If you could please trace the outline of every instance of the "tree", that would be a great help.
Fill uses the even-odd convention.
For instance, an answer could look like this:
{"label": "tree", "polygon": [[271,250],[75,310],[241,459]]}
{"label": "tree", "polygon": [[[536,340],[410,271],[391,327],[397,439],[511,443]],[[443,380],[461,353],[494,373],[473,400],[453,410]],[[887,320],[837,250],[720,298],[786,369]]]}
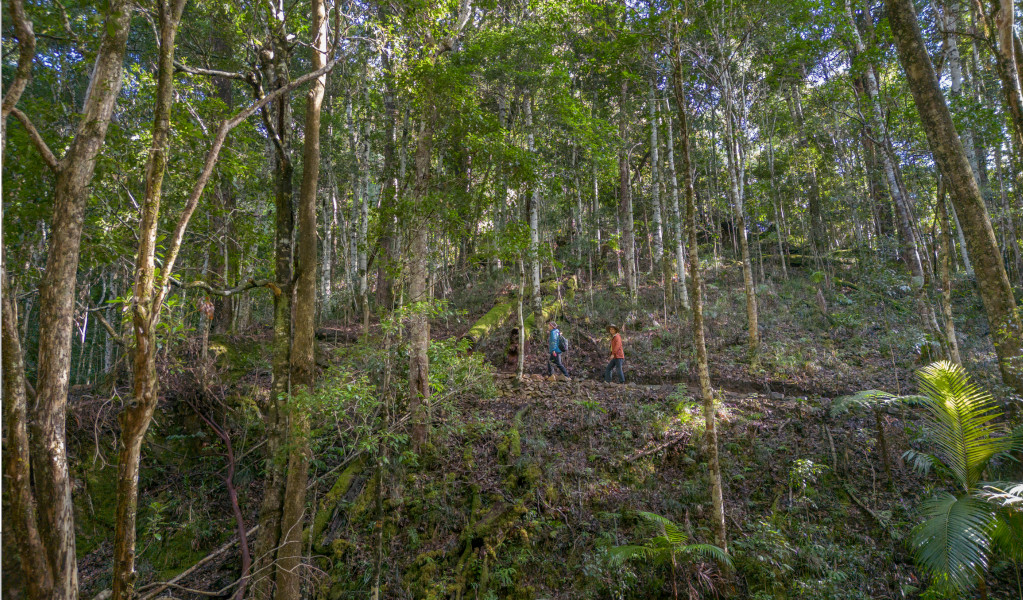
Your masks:
{"label": "tree", "polygon": [[[19,521],[27,525],[35,521],[46,556],[46,573],[37,572],[41,562],[33,557],[34,568],[24,576],[38,583],[40,596],[58,599],[77,597],[78,585],[71,489],[65,441],[65,413],[69,384],[75,292],[85,207],[97,160],[105,139],[122,82],[123,60],[130,26],[131,10],[128,1],[110,0],[104,18],[104,31],[74,137],[64,155],[58,160],[36,129],[27,115],[14,106],[27,79],[32,62],[24,59],[33,53],[34,43],[31,27],[20,3],[12,5],[22,54],[19,63],[19,76],[9,90],[3,106],[4,130],[6,135],[6,116],[13,113],[28,132],[33,143],[56,178],[53,193],[53,219],[39,301],[39,355],[34,402],[26,414],[29,424],[29,463],[33,471],[35,512],[31,510],[31,503],[20,505]],[[15,325],[14,307],[5,303],[5,320]],[[11,373],[13,388],[22,387],[23,378]],[[19,409],[15,409],[11,419],[20,419]],[[22,392],[16,390],[13,397],[18,398]],[[17,469],[29,467],[19,462]]]}
{"label": "tree", "polygon": [[910,0],[886,0],[889,19],[901,63],[916,104],[931,151],[949,188],[956,213],[959,217],[976,274],[978,288],[989,321],[1003,381],[1023,394],[1023,326],[985,204],[965,153],[927,52],[915,11]]}
{"label": "tree", "polygon": [[679,143],[682,166],[686,204],[686,221],[688,225],[689,263],[693,321],[693,343],[697,357],[697,365],[706,429],[705,435],[712,503],[713,503],[712,524],[716,545],[728,551],[716,424],[716,408],[714,395],[710,380],[703,313],[703,300],[696,221],[695,193],[693,179],[693,168],[691,160],[686,98],[683,83],[681,52],[673,45],[671,58],[673,66],[673,87],[679,123]]}

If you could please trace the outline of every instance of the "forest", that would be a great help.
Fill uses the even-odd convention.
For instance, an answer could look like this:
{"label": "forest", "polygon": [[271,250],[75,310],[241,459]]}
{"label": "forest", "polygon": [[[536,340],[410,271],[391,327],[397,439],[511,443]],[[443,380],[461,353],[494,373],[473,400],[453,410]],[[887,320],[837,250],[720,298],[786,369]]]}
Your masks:
{"label": "forest", "polygon": [[1023,599],[1023,23],[1010,0],[6,0],[2,3],[2,596],[3,600],[694,599]]}

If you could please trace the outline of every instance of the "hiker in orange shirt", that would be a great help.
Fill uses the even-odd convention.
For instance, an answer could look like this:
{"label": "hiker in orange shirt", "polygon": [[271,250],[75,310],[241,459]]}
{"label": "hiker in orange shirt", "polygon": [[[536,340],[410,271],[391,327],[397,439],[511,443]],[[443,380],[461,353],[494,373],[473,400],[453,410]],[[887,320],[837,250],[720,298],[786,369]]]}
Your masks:
{"label": "hiker in orange shirt", "polygon": [[614,373],[617,372],[622,384],[626,383],[623,370],[624,354],[621,336],[617,327],[613,325],[608,325],[608,332],[612,335],[611,344],[611,354],[610,361],[604,371],[604,378],[605,382],[612,382]]}

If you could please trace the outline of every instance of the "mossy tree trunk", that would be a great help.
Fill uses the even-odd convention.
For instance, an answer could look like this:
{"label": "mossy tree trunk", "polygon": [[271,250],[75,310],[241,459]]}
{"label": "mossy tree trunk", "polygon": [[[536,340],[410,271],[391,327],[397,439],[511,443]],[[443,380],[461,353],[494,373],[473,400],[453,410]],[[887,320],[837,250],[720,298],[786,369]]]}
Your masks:
{"label": "mossy tree trunk", "polygon": [[160,45],[153,133],[145,170],[145,194],[143,199],[132,309],[134,341],[132,349],[133,400],[118,417],[121,428],[117,468],[117,497],[115,524],[112,596],[114,600],[128,600],[134,596],[137,499],[142,444],[158,401],[156,362],[157,345],[156,328],[161,310],[160,291],[156,290],[156,264],[157,238],[163,179],[168,161],[171,126],[170,120],[174,94],[174,52],[176,35],[186,0],[161,0],[157,3]]}
{"label": "mossy tree trunk", "polygon": [[916,104],[934,158],[947,184],[964,233],[976,275],[977,285],[989,322],[1003,380],[1007,385],[1023,393],[1023,326],[984,201],[970,166],[930,60],[911,0],[886,0],[888,16],[900,60]]}
{"label": "mossy tree trunk", "polygon": [[727,550],[727,541],[723,502],[723,495],[716,425],[716,406],[710,379],[703,316],[703,302],[696,221],[696,209],[685,94],[683,86],[680,57],[673,51],[673,86],[679,120],[680,151],[682,162],[689,241],[689,267],[690,273],[694,345],[696,350],[701,394],[706,425],[706,440],[711,494],[713,506],[712,523],[716,545]]}

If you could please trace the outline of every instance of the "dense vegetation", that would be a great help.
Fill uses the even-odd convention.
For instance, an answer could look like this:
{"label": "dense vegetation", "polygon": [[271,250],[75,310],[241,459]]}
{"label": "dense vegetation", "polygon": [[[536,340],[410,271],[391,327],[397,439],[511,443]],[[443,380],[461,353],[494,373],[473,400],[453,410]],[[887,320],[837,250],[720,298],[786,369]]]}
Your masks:
{"label": "dense vegetation", "polygon": [[[1023,598],[1023,412],[1023,44],[1012,1],[913,0],[560,2],[263,0],[235,5],[204,0],[6,0],[3,9],[3,330],[3,598],[426,598]],[[605,383],[612,325],[624,336],[626,384]],[[558,321],[571,378],[550,375]]]}

